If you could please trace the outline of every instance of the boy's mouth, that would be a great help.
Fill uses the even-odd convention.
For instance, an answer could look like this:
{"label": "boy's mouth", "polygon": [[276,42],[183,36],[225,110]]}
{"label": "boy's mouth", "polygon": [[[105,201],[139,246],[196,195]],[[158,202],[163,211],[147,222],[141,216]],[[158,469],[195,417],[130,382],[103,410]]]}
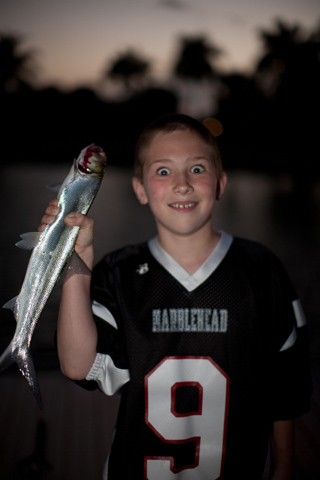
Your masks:
{"label": "boy's mouth", "polygon": [[188,203],[173,203],[168,205],[173,208],[184,209],[191,208],[195,206],[196,204],[196,202],[192,202]]}

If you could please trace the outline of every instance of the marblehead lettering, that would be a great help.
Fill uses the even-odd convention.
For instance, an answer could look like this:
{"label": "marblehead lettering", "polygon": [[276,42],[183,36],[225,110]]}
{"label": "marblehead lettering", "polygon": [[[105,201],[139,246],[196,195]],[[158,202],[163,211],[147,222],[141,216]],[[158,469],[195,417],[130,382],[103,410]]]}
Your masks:
{"label": "marblehead lettering", "polygon": [[179,309],[152,309],[152,332],[220,332],[224,333],[227,332],[228,326],[228,309],[197,308],[183,308]]}

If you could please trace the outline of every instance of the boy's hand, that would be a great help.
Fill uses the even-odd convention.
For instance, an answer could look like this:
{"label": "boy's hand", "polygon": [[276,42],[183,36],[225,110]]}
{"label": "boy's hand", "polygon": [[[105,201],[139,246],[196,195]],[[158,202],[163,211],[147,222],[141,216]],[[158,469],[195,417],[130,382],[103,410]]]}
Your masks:
{"label": "boy's hand", "polygon": [[[77,253],[87,265],[92,270],[93,256],[93,241],[94,235],[93,231],[94,223],[93,219],[84,215],[77,213],[72,213],[65,217],[65,223],[70,226],[79,226],[80,228],[75,247]],[[38,232],[42,232],[48,224],[52,224],[59,211],[58,202],[57,198],[50,201],[41,220],[41,223],[38,228]]]}
{"label": "boy's hand", "polygon": [[49,202],[49,205],[46,210],[44,215],[41,220],[41,224],[38,227],[38,231],[41,232],[44,230],[47,225],[53,223],[55,217],[58,213],[59,212],[58,201],[57,199],[54,199]]}

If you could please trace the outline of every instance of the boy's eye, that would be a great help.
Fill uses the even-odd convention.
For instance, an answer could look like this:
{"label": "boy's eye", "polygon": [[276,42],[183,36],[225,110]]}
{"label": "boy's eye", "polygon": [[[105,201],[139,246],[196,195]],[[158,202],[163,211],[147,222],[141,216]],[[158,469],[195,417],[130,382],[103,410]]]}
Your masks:
{"label": "boy's eye", "polygon": [[197,166],[192,167],[191,172],[194,173],[202,173],[204,171],[204,167],[200,165],[195,165]]}
{"label": "boy's eye", "polygon": [[169,172],[168,168],[163,167],[159,169],[158,168],[157,173],[158,175],[165,176],[169,174]]}

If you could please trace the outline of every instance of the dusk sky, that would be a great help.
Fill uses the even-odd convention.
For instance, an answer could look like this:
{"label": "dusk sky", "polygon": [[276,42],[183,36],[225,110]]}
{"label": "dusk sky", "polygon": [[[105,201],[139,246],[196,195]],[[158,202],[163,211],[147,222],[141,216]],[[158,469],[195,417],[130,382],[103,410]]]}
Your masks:
{"label": "dusk sky", "polygon": [[272,30],[277,17],[291,24],[297,23],[310,31],[320,24],[320,0],[314,0],[115,0],[0,0],[0,33],[11,33],[23,35],[25,47],[36,50],[39,78],[43,85],[50,84],[71,87],[92,85],[100,77],[108,62],[130,48],[138,52],[151,63],[153,73],[165,76],[170,69],[178,51],[179,37],[203,34],[212,43],[224,50],[220,63],[225,69],[243,72],[249,69],[260,50],[258,31],[261,29]]}

